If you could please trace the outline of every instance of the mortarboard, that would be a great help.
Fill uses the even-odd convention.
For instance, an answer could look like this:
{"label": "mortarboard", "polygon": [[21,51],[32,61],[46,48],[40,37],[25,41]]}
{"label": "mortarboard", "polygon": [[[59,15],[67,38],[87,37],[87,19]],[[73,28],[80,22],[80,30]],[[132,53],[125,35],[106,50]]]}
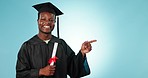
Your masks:
{"label": "mortarboard", "polygon": [[[32,6],[33,7],[39,12],[37,13],[45,12],[49,12],[55,14],[57,16],[64,14],[55,6],[51,3],[50,2],[46,2],[46,3],[37,4]],[[57,17],[57,35],[59,39],[59,17]]]}

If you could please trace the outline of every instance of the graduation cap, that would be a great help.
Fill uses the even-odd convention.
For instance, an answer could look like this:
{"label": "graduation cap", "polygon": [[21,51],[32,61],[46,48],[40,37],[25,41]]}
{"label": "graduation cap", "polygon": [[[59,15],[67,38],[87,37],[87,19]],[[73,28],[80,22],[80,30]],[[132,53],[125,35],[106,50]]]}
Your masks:
{"label": "graduation cap", "polygon": [[57,35],[59,39],[59,17],[58,16],[63,14],[58,8],[51,3],[50,2],[46,2],[46,3],[37,4],[32,6],[33,7],[39,12],[37,13],[46,12],[47,12],[55,14],[57,17]]}

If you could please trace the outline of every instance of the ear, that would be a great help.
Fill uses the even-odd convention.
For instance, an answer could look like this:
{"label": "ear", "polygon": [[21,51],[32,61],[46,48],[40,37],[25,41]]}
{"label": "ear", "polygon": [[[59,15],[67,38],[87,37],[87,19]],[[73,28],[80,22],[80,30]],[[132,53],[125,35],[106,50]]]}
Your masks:
{"label": "ear", "polygon": [[38,26],[40,24],[39,19],[37,19]]}
{"label": "ear", "polygon": [[37,23],[39,23],[39,20],[37,18]]}

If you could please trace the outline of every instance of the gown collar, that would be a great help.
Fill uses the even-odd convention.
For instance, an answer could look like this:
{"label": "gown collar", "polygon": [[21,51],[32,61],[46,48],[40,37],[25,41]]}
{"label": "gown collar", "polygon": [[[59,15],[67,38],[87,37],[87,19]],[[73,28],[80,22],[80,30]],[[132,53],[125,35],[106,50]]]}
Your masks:
{"label": "gown collar", "polygon": [[[44,41],[40,39],[36,34],[35,36],[34,36],[29,40],[28,41],[34,44],[45,43]],[[52,37],[49,42],[53,43],[58,42],[56,43],[61,43],[61,40],[53,35],[52,36]]]}

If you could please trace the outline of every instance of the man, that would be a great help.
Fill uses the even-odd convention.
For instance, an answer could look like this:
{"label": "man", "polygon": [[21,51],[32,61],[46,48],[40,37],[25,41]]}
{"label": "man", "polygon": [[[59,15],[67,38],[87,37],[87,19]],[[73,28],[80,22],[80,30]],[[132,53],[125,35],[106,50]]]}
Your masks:
{"label": "man", "polygon": [[87,41],[83,43],[79,52],[76,56],[74,52],[63,39],[60,39],[52,35],[53,28],[54,30],[56,16],[63,14],[59,9],[49,2],[45,3],[39,4],[32,6],[39,12],[38,15],[38,25],[39,33],[27,41],[23,43],[23,44],[18,54],[18,57],[16,67],[16,78],[67,78],[67,74],[68,75],[72,78],[79,78],[87,75],[90,74],[90,70],[86,59],[86,53],[90,52],[92,47],[90,43],[94,42],[97,40]]}

